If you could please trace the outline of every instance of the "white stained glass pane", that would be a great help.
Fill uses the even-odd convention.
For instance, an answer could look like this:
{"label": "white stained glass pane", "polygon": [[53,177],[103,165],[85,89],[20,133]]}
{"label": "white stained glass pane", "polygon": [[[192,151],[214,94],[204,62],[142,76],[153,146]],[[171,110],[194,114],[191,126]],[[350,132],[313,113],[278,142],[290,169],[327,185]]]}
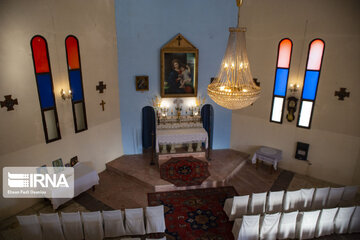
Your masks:
{"label": "white stained glass pane", "polygon": [[271,120],[275,122],[281,122],[281,119],[283,107],[284,98],[276,97],[274,97],[273,107],[272,111]]}
{"label": "white stained glass pane", "polygon": [[83,106],[83,102],[78,102],[80,103],[75,103],[74,106],[76,121],[77,131],[80,131],[85,129],[86,128],[85,123],[85,115]]}
{"label": "white stained glass pane", "polygon": [[47,133],[48,137],[48,140],[58,139],[57,124],[55,114],[55,110],[51,109],[53,110],[50,110],[44,111],[44,115],[46,126]]}
{"label": "white stained glass pane", "polygon": [[300,111],[299,126],[304,127],[309,127],[312,111],[313,106],[313,102],[309,101],[303,101],[302,104]]}

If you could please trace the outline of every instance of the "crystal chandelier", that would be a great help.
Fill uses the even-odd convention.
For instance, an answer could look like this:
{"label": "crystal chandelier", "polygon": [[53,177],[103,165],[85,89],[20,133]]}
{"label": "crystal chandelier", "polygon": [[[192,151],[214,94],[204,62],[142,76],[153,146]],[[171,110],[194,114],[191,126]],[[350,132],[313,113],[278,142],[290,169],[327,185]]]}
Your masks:
{"label": "crystal chandelier", "polygon": [[254,82],[253,80],[247,55],[245,37],[246,28],[240,27],[240,8],[242,4],[242,0],[237,0],[238,12],[238,24],[236,28],[229,28],[230,33],[227,48],[217,77],[208,87],[208,94],[212,100],[214,100],[219,105],[232,110],[244,108],[255,102],[260,95],[261,89]]}

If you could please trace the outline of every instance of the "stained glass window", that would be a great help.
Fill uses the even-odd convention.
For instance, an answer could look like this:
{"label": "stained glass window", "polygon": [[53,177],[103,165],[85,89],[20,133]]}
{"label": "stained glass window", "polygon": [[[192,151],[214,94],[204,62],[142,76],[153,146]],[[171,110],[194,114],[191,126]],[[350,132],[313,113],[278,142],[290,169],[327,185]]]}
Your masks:
{"label": "stained glass window", "polygon": [[48,52],[47,42],[46,42],[45,38],[39,35],[37,35],[32,38],[30,45],[31,45],[36,82],[42,117],[44,131],[46,143],[47,143],[61,139],[60,131],[53,87],[53,83]]}
{"label": "stained glass window", "polygon": [[74,121],[75,133],[87,130],[87,124],[85,104],[82,79],[81,66],[79,48],[79,43],[77,37],[70,35],[66,38],[65,43],[67,60],[69,83],[72,94],[72,103],[73,115]]}
{"label": "stained glass window", "polygon": [[314,39],[309,46],[308,58],[306,68],[304,79],[302,95],[298,121],[297,126],[305,128],[310,128],[313,113],[314,103],[315,103],[319,80],[322,62],[325,44],[323,40],[319,39]]}
{"label": "stained glass window", "polygon": [[278,48],[278,54],[276,67],[275,78],[274,88],[273,93],[273,97],[270,120],[271,122],[282,123],[282,119],[285,99],[286,95],[289,73],[292,49],[292,42],[289,38],[285,38],[280,41]]}

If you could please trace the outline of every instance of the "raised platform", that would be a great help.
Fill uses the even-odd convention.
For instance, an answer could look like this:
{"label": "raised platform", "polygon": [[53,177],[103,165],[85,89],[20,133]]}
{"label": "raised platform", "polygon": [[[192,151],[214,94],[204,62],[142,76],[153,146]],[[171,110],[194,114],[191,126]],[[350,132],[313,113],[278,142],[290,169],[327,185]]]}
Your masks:
{"label": "raised platform", "polygon": [[223,150],[212,150],[210,156],[212,160],[208,162],[209,166],[210,177],[205,180],[201,185],[194,186],[178,187],[160,178],[160,174],[158,166],[154,165],[150,165],[151,156],[146,154],[126,155],[120,157],[106,164],[107,170],[114,172],[120,175],[125,176],[143,185],[151,187],[156,191],[164,191],[183,190],[201,188],[217,187],[222,186],[228,186],[227,182],[244,166],[249,155],[244,153],[229,149],[225,149]]}

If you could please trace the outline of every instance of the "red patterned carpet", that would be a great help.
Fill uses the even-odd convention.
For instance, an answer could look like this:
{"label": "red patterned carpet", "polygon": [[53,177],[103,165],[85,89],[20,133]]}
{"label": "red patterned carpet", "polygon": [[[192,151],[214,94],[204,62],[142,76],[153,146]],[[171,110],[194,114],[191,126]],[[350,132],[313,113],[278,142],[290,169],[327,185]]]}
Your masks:
{"label": "red patterned carpet", "polygon": [[208,163],[192,157],[178,157],[170,159],[165,163],[161,165],[160,170],[160,177],[165,180],[172,183],[178,187],[182,186],[186,186],[201,185],[202,182],[210,176],[208,169]]}
{"label": "red patterned carpet", "polygon": [[174,239],[179,240],[201,240],[205,239],[216,240],[233,240],[232,229],[233,222],[229,222],[227,217],[223,209],[225,199],[238,195],[233,187],[221,187],[219,188],[211,188],[166,192],[148,193],[148,200],[149,206],[164,205],[165,209],[166,233]]}

